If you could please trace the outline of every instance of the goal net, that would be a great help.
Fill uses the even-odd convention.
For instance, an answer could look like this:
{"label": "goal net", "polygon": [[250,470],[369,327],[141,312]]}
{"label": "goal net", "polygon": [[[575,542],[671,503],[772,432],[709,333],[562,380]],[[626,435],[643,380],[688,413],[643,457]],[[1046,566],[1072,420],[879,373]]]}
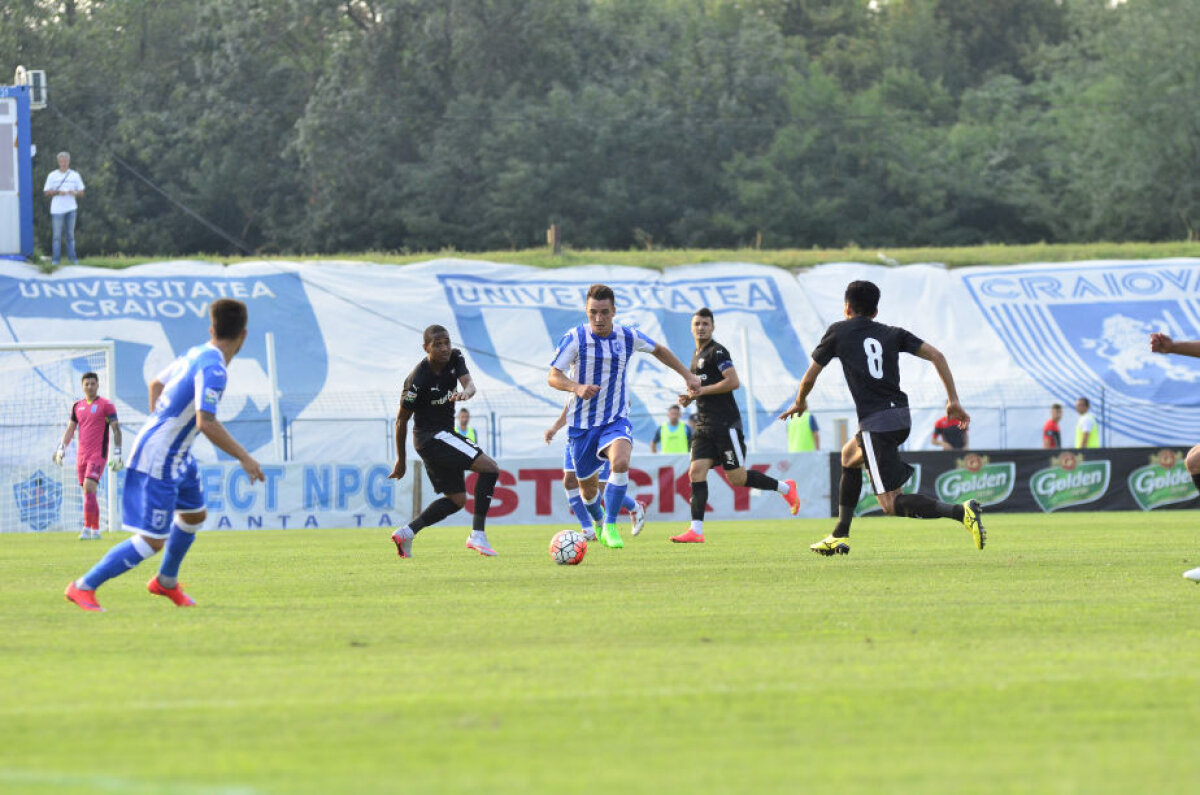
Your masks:
{"label": "goal net", "polygon": [[[76,472],[78,431],[67,449],[61,469],[51,459],[67,427],[71,406],[82,397],[81,376],[90,371],[99,375],[100,395],[115,402],[115,349],[112,342],[78,343],[0,343],[0,532],[78,531],[82,528],[83,494]],[[106,468],[98,489],[101,531],[120,527],[117,499],[117,478]]]}

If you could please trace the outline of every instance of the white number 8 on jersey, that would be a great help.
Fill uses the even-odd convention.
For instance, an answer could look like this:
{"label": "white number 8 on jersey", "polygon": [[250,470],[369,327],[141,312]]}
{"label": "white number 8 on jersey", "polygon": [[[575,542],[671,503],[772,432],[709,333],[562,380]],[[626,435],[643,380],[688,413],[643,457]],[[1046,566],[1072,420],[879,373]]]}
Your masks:
{"label": "white number 8 on jersey", "polygon": [[881,343],[875,338],[868,337],[864,339],[863,344],[867,359],[867,367],[871,376],[876,379],[882,379],[884,375],[882,355],[883,351]]}

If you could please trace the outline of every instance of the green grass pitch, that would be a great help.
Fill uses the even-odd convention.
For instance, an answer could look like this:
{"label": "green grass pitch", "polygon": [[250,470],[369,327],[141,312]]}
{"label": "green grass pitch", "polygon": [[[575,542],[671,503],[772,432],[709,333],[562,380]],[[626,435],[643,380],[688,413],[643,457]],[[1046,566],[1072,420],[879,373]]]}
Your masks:
{"label": "green grass pitch", "polygon": [[665,539],[680,528],[652,523],[622,551],[591,545],[581,567],[555,567],[545,550],[554,528],[492,526],[489,534],[502,556],[489,560],[464,551],[465,529],[434,526],[416,538],[413,560],[399,560],[385,530],[204,533],[194,547],[181,575],[200,607],[182,610],[145,591],[155,560],[101,588],[106,614],[87,614],[62,599],[62,588],[122,535],[85,543],[65,534],[0,536],[0,791],[182,793],[509,792],[702,793],[775,792],[1186,793],[1200,786],[1200,589],[1180,576],[1200,563],[1200,512],[991,516],[988,549],[976,551],[962,527],[949,522],[874,518],[856,522],[851,556],[825,560],[806,549],[829,528],[829,521],[709,522],[704,546],[676,546]]}

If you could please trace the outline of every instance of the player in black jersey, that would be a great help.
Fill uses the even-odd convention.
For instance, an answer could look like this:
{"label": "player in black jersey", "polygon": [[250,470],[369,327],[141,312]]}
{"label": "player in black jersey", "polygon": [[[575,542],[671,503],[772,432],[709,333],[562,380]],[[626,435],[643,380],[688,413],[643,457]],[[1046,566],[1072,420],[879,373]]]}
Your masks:
{"label": "player in black jersey", "polygon": [[[1186,341],[1176,341],[1166,334],[1161,332],[1151,333],[1150,346],[1152,352],[1162,354],[1175,354],[1200,358],[1200,340]],[[1185,458],[1185,467],[1197,489],[1200,490],[1200,443],[1190,449]],[[1200,584],[1200,566],[1183,572],[1184,577]]]}
{"label": "player in black jersey", "polygon": [[832,534],[810,548],[821,555],[849,554],[849,529],[862,486],[862,468],[865,464],[880,505],[886,514],[920,518],[951,518],[961,523],[971,532],[976,548],[983,549],[987,537],[981,522],[982,508],[974,499],[959,505],[944,503],[920,494],[902,494],[901,488],[914,471],[899,455],[899,448],[912,430],[907,395],[900,389],[899,353],[909,353],[932,363],[947,390],[946,416],[959,421],[963,430],[968,429],[970,418],[960,405],[952,375],[944,356],[936,349],[904,329],[875,322],[880,294],[879,287],[869,281],[854,281],[845,289],[845,320],[831,324],[813,352],[811,364],[802,379],[796,401],[779,419],[803,413],[807,407],[807,398],[823,368],[834,358],[839,358],[857,410],[860,431],[842,449],[842,468],[839,497],[838,521]]}
{"label": "player in black jersey", "polygon": [[700,378],[701,387],[697,395],[679,394],[680,405],[686,406],[694,400],[697,405],[696,428],[691,447],[689,474],[691,485],[691,524],[688,530],[669,539],[674,543],[704,543],[703,522],[708,496],[707,477],[711,468],[719,461],[730,484],[780,493],[788,504],[792,515],[797,515],[800,505],[796,484],[793,480],[780,481],[745,466],[745,447],[740,413],[733,393],[741,384],[727,349],[713,339],[714,317],[710,309],[703,307],[694,314],[691,320],[691,329],[696,345],[689,370]]}
{"label": "player in black jersey", "polygon": [[476,392],[462,353],[451,346],[449,332],[441,325],[432,325],[424,330],[423,345],[427,355],[411,372],[405,381],[395,429],[397,461],[389,478],[401,480],[407,472],[406,438],[409,419],[413,418],[414,447],[424,463],[428,477],[436,492],[444,495],[425,508],[421,514],[391,535],[401,557],[411,557],[412,540],[416,533],[463,508],[466,501],[465,470],[477,473],[474,495],[473,530],[465,546],[486,556],[496,556],[485,534],[485,520],[499,472],[496,462],[471,441],[457,434],[454,429],[454,403],[471,398]]}

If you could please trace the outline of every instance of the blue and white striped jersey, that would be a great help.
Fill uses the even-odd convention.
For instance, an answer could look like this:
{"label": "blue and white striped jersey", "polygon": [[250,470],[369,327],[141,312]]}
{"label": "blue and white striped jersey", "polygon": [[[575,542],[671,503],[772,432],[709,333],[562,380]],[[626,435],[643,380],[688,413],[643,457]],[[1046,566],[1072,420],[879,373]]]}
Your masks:
{"label": "blue and white striped jersey", "polygon": [[174,480],[190,459],[190,447],[197,433],[196,413],[202,410],[214,415],[227,383],[224,354],[210,343],[191,348],[156,377],[164,386],[151,416],[136,438],[127,464],[130,468],[162,480]]}
{"label": "blue and white striped jersey", "polygon": [[627,366],[634,352],[652,352],[658,344],[641,332],[615,324],[612,333],[606,338],[595,337],[586,323],[569,330],[559,341],[551,365],[581,384],[596,384],[602,388],[592,399],[582,400],[573,394],[568,402],[567,419],[569,427],[583,429],[606,425],[628,416],[630,405],[627,386]]}

